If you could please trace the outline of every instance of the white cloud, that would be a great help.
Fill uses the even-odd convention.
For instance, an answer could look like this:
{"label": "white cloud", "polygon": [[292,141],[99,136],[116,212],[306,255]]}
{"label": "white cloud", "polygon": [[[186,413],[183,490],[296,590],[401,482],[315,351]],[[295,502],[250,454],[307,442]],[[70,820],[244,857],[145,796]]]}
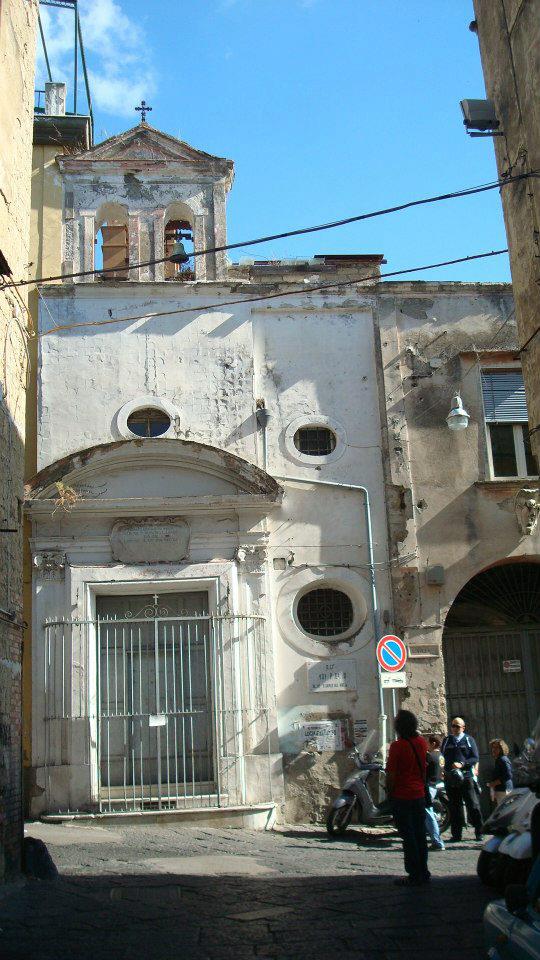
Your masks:
{"label": "white cloud", "polygon": [[[148,49],[147,38],[137,23],[130,19],[123,8],[127,0],[79,0],[82,34],[87,59],[92,99],[96,108],[110,114],[135,118],[134,107],[141,98],[149,100],[155,89],[155,80]],[[73,76],[73,48],[74,42],[73,17],[66,9],[52,12],[50,8],[42,7],[41,14],[53,79],[71,81]],[[40,50],[38,56],[36,85],[42,87],[46,77],[45,61]],[[68,98],[74,92],[68,89]]]}

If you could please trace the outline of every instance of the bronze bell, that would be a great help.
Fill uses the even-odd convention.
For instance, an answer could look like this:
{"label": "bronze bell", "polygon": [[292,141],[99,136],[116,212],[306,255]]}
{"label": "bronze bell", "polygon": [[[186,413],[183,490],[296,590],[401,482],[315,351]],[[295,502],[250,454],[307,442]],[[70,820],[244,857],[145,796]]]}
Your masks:
{"label": "bronze bell", "polygon": [[180,240],[175,240],[173,247],[172,252],[169,258],[170,262],[177,264],[184,264],[189,261],[189,256],[187,255],[183,244]]}

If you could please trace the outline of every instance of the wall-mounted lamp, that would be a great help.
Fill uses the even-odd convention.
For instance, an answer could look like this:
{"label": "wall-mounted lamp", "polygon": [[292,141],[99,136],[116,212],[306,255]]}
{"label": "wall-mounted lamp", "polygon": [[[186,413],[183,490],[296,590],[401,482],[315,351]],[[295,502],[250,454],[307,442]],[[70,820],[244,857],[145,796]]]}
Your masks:
{"label": "wall-mounted lamp", "polygon": [[459,394],[453,395],[450,411],[446,419],[447,424],[450,429],[456,431],[462,430],[467,428],[470,418],[470,416],[463,406],[462,400]]}
{"label": "wall-mounted lamp", "polygon": [[459,102],[463,115],[463,122],[469,135],[473,137],[484,136],[502,136],[503,132],[499,130],[500,122],[497,118],[494,105],[492,101],[488,99],[466,99]]}

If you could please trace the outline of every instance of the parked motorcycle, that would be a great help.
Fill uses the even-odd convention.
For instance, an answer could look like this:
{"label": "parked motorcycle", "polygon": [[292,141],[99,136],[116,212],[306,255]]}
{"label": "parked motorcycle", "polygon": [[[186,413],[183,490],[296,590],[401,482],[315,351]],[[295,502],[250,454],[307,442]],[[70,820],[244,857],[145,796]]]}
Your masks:
{"label": "parked motorcycle", "polygon": [[[534,808],[538,803],[538,798],[527,787],[514,789],[495,809],[482,826],[485,834],[492,834],[484,842],[478,858],[477,873],[482,882],[487,885],[502,889],[508,882],[521,882],[521,878],[531,864],[530,841],[530,817]],[[516,862],[514,867],[512,861]]]}
{"label": "parked motorcycle", "polygon": [[[351,823],[363,824],[371,826],[392,825],[393,820],[389,801],[385,800],[380,804],[375,803],[368,788],[367,782],[370,774],[383,772],[383,765],[375,753],[369,751],[376,733],[372,730],[361,746],[356,746],[349,756],[354,762],[356,769],[346,780],[339,795],[334,800],[326,821],[327,832],[331,836],[343,835]],[[441,833],[449,826],[449,805],[442,780],[437,786],[437,794],[433,802],[434,810],[438,820]]]}
{"label": "parked motorcycle", "polygon": [[522,752],[514,763],[514,777],[519,784],[494,810],[485,822],[483,828],[485,833],[493,834],[484,843],[478,859],[477,870],[478,875],[484,884],[503,890],[508,884],[525,883],[532,866],[533,858],[531,831],[531,824],[533,817],[537,819],[540,813],[539,805],[540,801],[535,791],[538,780],[540,737],[537,729],[535,739],[527,739]]}

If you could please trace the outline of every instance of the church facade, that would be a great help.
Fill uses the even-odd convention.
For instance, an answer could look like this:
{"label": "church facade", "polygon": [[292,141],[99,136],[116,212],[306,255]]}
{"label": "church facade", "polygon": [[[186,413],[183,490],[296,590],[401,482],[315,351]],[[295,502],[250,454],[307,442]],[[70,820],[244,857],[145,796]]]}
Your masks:
{"label": "church facade", "polygon": [[[62,274],[79,274],[41,287],[36,476],[29,482],[27,505],[32,524],[32,814],[191,810],[195,815],[213,811],[257,825],[267,825],[289,802],[288,818],[320,816],[329,797],[322,756],[339,755],[356,736],[382,723],[374,645],[373,569],[382,571],[374,590],[381,616],[390,617],[385,506],[372,293],[382,256],[324,257],[305,262],[226,262],[225,202],[234,171],[230,161],[210,156],[143,124],[84,153],[57,158],[63,198]],[[182,265],[168,260],[178,241],[208,252]]]}

